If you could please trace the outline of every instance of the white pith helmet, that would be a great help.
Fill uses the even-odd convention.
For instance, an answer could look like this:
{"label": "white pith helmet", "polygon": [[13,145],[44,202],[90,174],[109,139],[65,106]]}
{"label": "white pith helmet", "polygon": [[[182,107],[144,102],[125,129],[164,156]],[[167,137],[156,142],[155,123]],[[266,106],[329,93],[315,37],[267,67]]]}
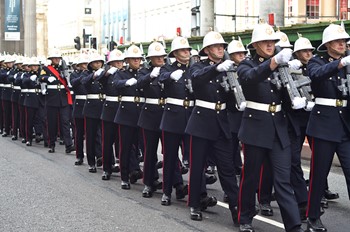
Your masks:
{"label": "white pith helmet", "polygon": [[22,64],[24,60],[24,57],[22,56],[17,56],[15,63],[16,64]]}
{"label": "white pith helmet", "polygon": [[280,31],[281,30],[278,30],[275,32],[279,39],[281,39],[274,45],[277,46],[278,46],[282,48],[292,48],[293,46],[290,42],[288,37],[285,33]]}
{"label": "white pith helmet", "polygon": [[293,53],[294,53],[301,50],[311,49],[313,52],[315,49],[312,45],[309,39],[306,38],[301,36],[301,34],[298,34],[299,38],[295,41],[294,45],[294,49]]}
{"label": "white pith helmet", "polygon": [[192,49],[189,44],[187,39],[183,37],[179,36],[178,36],[174,38],[171,44],[171,50],[168,55],[168,57],[174,57],[173,51],[174,52],[176,50],[183,49],[187,49],[191,50]]}
{"label": "white pith helmet", "polygon": [[130,58],[142,58],[143,56],[142,57],[142,52],[139,47],[133,44],[127,49],[127,51],[125,57],[125,59]]}
{"label": "white pith helmet", "polygon": [[162,44],[158,42],[154,41],[156,42],[153,42],[149,45],[148,50],[147,59],[148,57],[157,56],[166,56],[166,53],[164,48]]}
{"label": "white pith helmet", "polygon": [[324,29],[322,39],[322,44],[316,49],[319,51],[325,51],[327,50],[325,46],[326,43],[336,40],[341,39],[349,40],[350,38],[349,34],[346,32],[342,26],[334,24],[330,24],[329,26]]}
{"label": "white pith helmet", "polygon": [[79,65],[85,63],[89,63],[89,59],[90,60],[88,55],[86,54],[81,54],[77,59],[76,65]]}
{"label": "white pith helmet", "polygon": [[125,57],[124,56],[123,52],[117,49],[115,49],[111,51],[109,55],[109,58],[107,64],[108,64],[113,61],[123,61]]}
{"label": "white pith helmet", "polygon": [[38,67],[40,64],[39,59],[36,57],[31,57],[28,63],[29,66],[37,65]]}
{"label": "white pith helmet", "polygon": [[49,59],[52,58],[62,58],[62,56],[60,50],[56,48],[52,49],[51,49],[47,58]]}
{"label": "white pith helmet", "polygon": [[14,55],[9,55],[9,54],[5,56],[4,63],[8,63],[15,62],[16,58],[16,56]]}
{"label": "white pith helmet", "polygon": [[190,51],[192,57],[195,56],[199,56],[199,54],[197,50],[193,49]]}
{"label": "white pith helmet", "polygon": [[210,31],[204,36],[203,41],[203,46],[199,53],[199,55],[204,56],[208,55],[204,52],[204,50],[205,48],[211,45],[218,44],[223,44],[225,49],[227,47],[227,43],[224,40],[221,34],[217,32],[213,31]]}
{"label": "white pith helmet", "polygon": [[251,41],[247,46],[248,49],[253,49],[255,48],[251,45],[256,42],[271,40],[274,41],[279,41],[279,39],[271,25],[264,23],[259,24],[255,25],[252,33],[252,37]]}
{"label": "white pith helmet", "polygon": [[242,52],[246,53],[248,52],[245,48],[240,38],[238,39],[240,40],[237,40],[233,39],[228,45],[227,50],[229,54],[235,53],[238,52]]}
{"label": "white pith helmet", "polygon": [[101,61],[103,64],[105,60],[104,58],[105,57],[97,53],[93,53],[91,54],[90,54],[88,62],[88,67],[92,62],[97,61]]}
{"label": "white pith helmet", "polygon": [[22,66],[25,65],[29,65],[30,61],[30,58],[28,57],[24,57],[23,63]]}

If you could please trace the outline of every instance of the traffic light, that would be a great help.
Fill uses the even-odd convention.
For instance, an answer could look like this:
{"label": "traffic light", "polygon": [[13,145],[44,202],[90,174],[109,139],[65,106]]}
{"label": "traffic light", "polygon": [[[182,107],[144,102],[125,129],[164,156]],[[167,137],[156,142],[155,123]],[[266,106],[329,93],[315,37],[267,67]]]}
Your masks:
{"label": "traffic light", "polygon": [[91,49],[96,49],[97,51],[97,38],[95,37],[90,37],[90,42],[89,40],[90,48]]}
{"label": "traffic light", "polygon": [[78,50],[82,49],[81,48],[81,44],[79,35],[78,37],[77,35],[74,39],[75,44],[74,47]]}
{"label": "traffic light", "polygon": [[108,49],[109,47],[110,52],[111,51],[117,47],[119,45],[114,41],[110,41],[109,44]]}

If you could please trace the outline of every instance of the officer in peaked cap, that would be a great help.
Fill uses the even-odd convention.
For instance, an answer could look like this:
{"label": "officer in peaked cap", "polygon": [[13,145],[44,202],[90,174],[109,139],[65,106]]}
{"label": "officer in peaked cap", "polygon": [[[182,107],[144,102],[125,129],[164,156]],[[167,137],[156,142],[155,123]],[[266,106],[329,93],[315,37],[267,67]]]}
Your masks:
{"label": "officer in peaked cap", "polygon": [[284,91],[278,89],[271,81],[272,74],[277,68],[279,64],[288,62],[292,55],[292,49],[284,49],[274,56],[275,44],[279,39],[270,25],[263,23],[256,25],[253,30],[251,43],[247,47],[256,50],[256,54],[253,58],[242,61],[238,67],[238,74],[247,103],[246,109],[243,114],[242,121],[238,136],[243,145],[244,161],[239,197],[239,220],[241,232],[253,232],[252,220],[255,214],[255,194],[258,184],[260,168],[266,158],[271,163],[274,179],[275,196],[280,208],[283,221],[286,231],[302,231],[298,207],[290,182],[291,161],[290,140],[288,134],[287,119],[281,107]]}
{"label": "officer in peaked cap", "polygon": [[334,154],[336,153],[340,161],[346,181],[349,197],[350,195],[350,114],[348,102],[350,99],[348,90],[349,86],[345,87],[346,77],[346,66],[350,65],[350,56],[345,56],[346,49],[346,42],[350,39],[349,35],[341,25],[331,24],[323,30],[322,43],[317,50],[325,53],[311,58],[308,64],[308,72],[312,82],[311,83],[312,90],[315,97],[315,105],[311,111],[306,134],[312,137],[312,152],[309,193],[309,198],[307,214],[308,218],[308,222],[307,227],[308,231],[327,231],[320,219],[321,214],[320,209],[321,200],[324,192],[327,176],[330,170]]}
{"label": "officer in peaked cap", "polygon": [[47,119],[48,135],[49,139],[48,143],[49,147],[49,153],[55,153],[55,143],[57,138],[58,130],[58,116],[59,114],[61,132],[63,135],[64,141],[66,148],[66,153],[69,153],[75,150],[70,133],[70,118],[71,110],[70,105],[74,104],[73,103],[71,94],[68,85],[67,81],[62,75],[62,68],[60,64],[62,57],[59,49],[52,49],[49,54],[48,58],[52,63],[43,67],[41,71],[39,81],[43,83],[47,83],[47,93],[45,96],[45,103]]}

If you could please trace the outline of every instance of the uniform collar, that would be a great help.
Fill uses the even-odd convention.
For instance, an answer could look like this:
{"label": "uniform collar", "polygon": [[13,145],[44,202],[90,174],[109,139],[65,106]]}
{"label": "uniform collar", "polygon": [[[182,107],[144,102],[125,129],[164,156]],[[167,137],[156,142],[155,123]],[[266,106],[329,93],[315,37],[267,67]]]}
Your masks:
{"label": "uniform collar", "polygon": [[253,59],[254,60],[258,62],[259,63],[263,63],[265,61],[269,59],[270,58],[265,58],[257,54],[256,54]]}
{"label": "uniform collar", "polygon": [[216,63],[208,58],[209,59],[207,59],[203,62],[208,65],[215,65]]}
{"label": "uniform collar", "polygon": [[172,64],[179,69],[185,70],[188,66],[188,64],[182,64],[177,61],[176,61]]}
{"label": "uniform collar", "polygon": [[[331,56],[327,53],[322,56],[320,57],[322,58],[328,61],[329,62],[333,62],[331,61],[339,60]],[[343,57],[338,58],[340,59]]]}

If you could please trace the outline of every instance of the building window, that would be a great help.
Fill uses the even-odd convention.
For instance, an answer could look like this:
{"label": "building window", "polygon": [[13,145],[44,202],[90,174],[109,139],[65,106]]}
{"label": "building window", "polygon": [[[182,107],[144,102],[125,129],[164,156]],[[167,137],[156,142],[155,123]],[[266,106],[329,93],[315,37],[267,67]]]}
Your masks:
{"label": "building window", "polygon": [[288,12],[287,13],[288,17],[292,17],[293,15],[293,7],[292,6],[293,0],[288,0],[287,10]]}
{"label": "building window", "polygon": [[306,3],[306,13],[308,18],[311,19],[319,19],[319,0],[307,0]]}

